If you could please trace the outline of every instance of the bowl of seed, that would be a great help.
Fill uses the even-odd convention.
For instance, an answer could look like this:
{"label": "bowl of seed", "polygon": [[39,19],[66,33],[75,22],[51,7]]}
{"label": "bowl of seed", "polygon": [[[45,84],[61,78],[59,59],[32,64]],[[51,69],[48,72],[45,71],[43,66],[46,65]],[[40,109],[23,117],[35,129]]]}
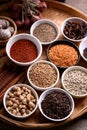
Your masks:
{"label": "bowl of seed", "polygon": [[31,27],[30,30],[31,35],[33,35],[39,39],[39,40],[43,45],[47,45],[54,41],[55,41],[59,38],[60,32],[59,27],[56,23],[51,20],[47,19],[44,19],[36,21]]}
{"label": "bowl of seed", "polygon": [[57,121],[58,122],[63,121],[69,118],[72,114],[74,110],[74,101],[71,95],[66,91],[60,88],[53,88],[49,89],[43,92],[40,96],[38,104],[39,105],[39,109],[42,115],[49,120],[53,121]]}
{"label": "bowl of seed", "polygon": [[62,87],[67,91],[75,98],[82,98],[87,96],[87,69],[83,67],[79,66],[73,66],[68,68],[63,72],[61,80],[62,82]]}
{"label": "bowl of seed", "polygon": [[44,60],[39,60],[41,61],[38,61],[33,64],[28,68],[27,75],[28,80],[32,87],[34,87],[36,90],[43,91],[45,90],[53,87],[58,83],[59,79],[59,71],[56,66],[52,63],[48,61]]}
{"label": "bowl of seed", "polygon": [[65,20],[62,24],[61,29],[63,36],[67,39],[74,42],[81,42],[83,38],[87,36],[87,22],[83,19],[79,17],[72,17],[65,19]]}
{"label": "bowl of seed", "polygon": [[26,84],[16,84],[12,86],[5,92],[3,99],[3,101],[4,107],[6,111],[9,115],[14,117],[15,118],[22,119],[26,118],[30,116],[36,111],[37,107],[38,95],[36,91],[30,86]]}
{"label": "bowl of seed", "polygon": [[50,44],[47,49],[47,56],[48,60],[55,64],[58,68],[63,69],[65,69],[71,66],[78,64],[78,63],[80,59],[80,55],[78,47],[72,42],[68,40],[64,39],[60,40],[58,40]]}
{"label": "bowl of seed", "polygon": [[85,61],[87,62],[87,37],[85,37],[80,44],[79,47],[80,54]]}

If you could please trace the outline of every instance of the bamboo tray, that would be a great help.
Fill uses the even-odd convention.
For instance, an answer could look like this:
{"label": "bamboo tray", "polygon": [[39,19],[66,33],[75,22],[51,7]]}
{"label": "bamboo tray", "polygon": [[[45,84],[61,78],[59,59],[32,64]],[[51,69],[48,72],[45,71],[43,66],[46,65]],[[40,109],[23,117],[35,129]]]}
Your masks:
{"label": "bamboo tray", "polygon": [[[11,62],[7,57],[5,52],[5,48],[4,47],[0,47],[0,119],[4,121],[12,124],[18,126],[26,128],[48,128],[56,126],[60,126],[72,121],[73,120],[79,117],[85,113],[87,112],[87,97],[80,99],[74,99],[75,101],[75,109],[71,117],[66,120],[62,122],[53,122],[49,121],[42,116],[38,109],[37,110],[32,116],[24,120],[16,120],[8,115],[5,111],[3,107],[2,101],[4,92],[12,85],[18,83],[28,83],[27,80],[26,75],[27,67],[21,67],[17,66],[12,63]],[[87,15],[82,12],[81,11],[66,4],[57,2],[56,1],[46,0],[47,5],[48,7],[46,11],[45,10],[43,14],[43,18],[47,18],[52,20],[54,21],[60,26],[64,19],[65,19],[72,16],[78,16],[87,20]],[[41,57],[41,59],[46,59],[46,52],[47,46],[43,46],[43,53]],[[79,64],[77,65],[80,65],[86,68],[87,68],[87,64],[81,57]],[[8,10],[7,12],[3,12],[2,15],[4,15],[10,17],[10,13]],[[18,33],[23,32],[29,32],[29,30],[24,30],[26,29],[20,30],[18,28]],[[61,83],[57,85],[61,88]],[[61,34],[60,39],[64,38],[63,37]],[[79,45],[79,44],[80,43],[76,44]],[[60,73],[62,73],[61,70]],[[38,93],[39,95],[39,92]]]}

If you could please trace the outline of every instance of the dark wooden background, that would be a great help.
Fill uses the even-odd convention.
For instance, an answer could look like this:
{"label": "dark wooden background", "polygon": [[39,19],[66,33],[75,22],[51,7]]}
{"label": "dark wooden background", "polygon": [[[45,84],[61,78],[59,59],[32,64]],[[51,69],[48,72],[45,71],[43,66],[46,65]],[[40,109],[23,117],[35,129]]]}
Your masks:
{"label": "dark wooden background", "polygon": [[[87,130],[87,112],[86,114],[80,117],[72,122],[69,123],[61,127],[52,128],[52,130],[54,129],[59,130]],[[70,4],[72,6],[77,8],[81,10],[87,14],[87,0],[65,0],[65,3]],[[15,130],[21,130],[19,129],[24,130],[26,130],[24,128],[20,128],[20,127],[13,126],[10,124],[5,123],[5,122],[0,120],[0,129],[3,130],[10,130],[8,129]],[[49,130],[51,130],[50,128]]]}

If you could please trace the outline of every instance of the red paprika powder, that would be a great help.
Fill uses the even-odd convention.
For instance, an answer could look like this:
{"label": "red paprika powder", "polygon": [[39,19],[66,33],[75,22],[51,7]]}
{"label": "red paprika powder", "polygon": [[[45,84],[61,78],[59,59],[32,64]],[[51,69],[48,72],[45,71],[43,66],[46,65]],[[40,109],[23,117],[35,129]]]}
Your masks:
{"label": "red paprika powder", "polygon": [[16,41],[12,46],[10,51],[11,57],[15,60],[19,62],[29,62],[33,60],[37,57],[38,53],[37,49],[33,42],[29,40],[23,39]]}

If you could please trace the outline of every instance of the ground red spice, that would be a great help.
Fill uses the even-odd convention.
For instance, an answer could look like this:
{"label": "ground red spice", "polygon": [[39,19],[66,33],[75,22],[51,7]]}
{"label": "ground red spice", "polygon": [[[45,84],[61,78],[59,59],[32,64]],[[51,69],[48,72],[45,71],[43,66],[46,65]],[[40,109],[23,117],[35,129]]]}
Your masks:
{"label": "ground red spice", "polygon": [[19,40],[14,43],[11,48],[10,53],[12,58],[17,61],[22,62],[29,62],[33,60],[37,57],[38,53],[37,49],[33,42],[29,40],[23,39],[21,40]]}

